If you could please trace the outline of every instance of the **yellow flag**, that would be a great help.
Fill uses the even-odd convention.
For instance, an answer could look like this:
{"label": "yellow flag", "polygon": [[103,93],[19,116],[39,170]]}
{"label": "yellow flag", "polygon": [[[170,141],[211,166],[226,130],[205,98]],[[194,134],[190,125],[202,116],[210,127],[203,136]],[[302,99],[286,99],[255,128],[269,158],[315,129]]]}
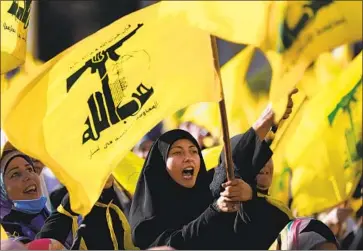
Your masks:
{"label": "yellow flag", "polygon": [[270,190],[271,195],[282,201],[287,205],[290,194],[290,181],[292,174],[292,169],[286,164],[285,152],[289,146],[289,143],[297,128],[304,113],[304,110],[311,99],[319,93],[329,82],[337,77],[343,69],[340,59],[333,57],[332,53],[323,53],[318,57],[313,66],[306,71],[303,78],[297,85],[299,92],[293,96],[294,107],[288,120],[286,120],[280,125],[278,130],[274,137],[271,147],[274,153],[273,157],[274,165],[274,178]]}
{"label": "yellow flag", "polygon": [[8,237],[5,231],[1,225],[0,226],[0,234],[1,240],[7,240],[8,238]]}
{"label": "yellow flag", "polygon": [[214,147],[205,149],[202,151],[203,159],[204,159],[207,170],[210,170],[218,166],[219,160],[220,155],[223,149],[223,146],[218,146]]}
{"label": "yellow flag", "polygon": [[[56,64],[42,72],[26,85],[16,100],[7,106],[6,116],[2,118],[4,129],[10,141],[20,150],[43,161],[69,190],[72,209],[83,215],[87,214],[97,200],[108,177],[124,157],[143,135],[166,116],[190,104],[202,101],[219,101],[220,95],[219,85],[215,73],[210,35],[202,31],[186,25],[182,17],[166,18],[158,18],[158,3],[124,17],[68,49]],[[7,101],[7,93],[11,93],[11,88],[4,95],[3,100]]]}
{"label": "yellow flag", "polygon": [[167,131],[172,130],[176,128],[180,125],[180,119],[178,115],[177,117],[177,113],[176,113],[163,119],[162,124],[163,122],[163,131]]}
{"label": "yellow flag", "polygon": [[211,103],[203,102],[204,103],[199,103],[189,106],[185,111],[185,112],[181,118],[181,123],[189,121],[207,130],[215,137],[219,137],[221,133],[221,125],[219,111],[219,105],[215,103]]}
{"label": "yellow flag", "polygon": [[307,102],[306,95],[303,91],[299,91],[294,97],[294,106],[293,111],[288,120],[284,122],[278,130],[276,134],[272,143],[271,147],[274,153],[272,157],[273,158],[274,168],[273,182],[269,190],[270,194],[274,197],[285,203],[287,206],[289,199],[289,193],[290,179],[292,174],[292,170],[287,166],[284,154],[288,143],[291,137],[295,134],[295,130],[299,123],[301,118],[302,112],[304,108],[305,103]]}
{"label": "yellow flag", "polygon": [[128,152],[127,154],[122,160],[112,173],[114,177],[127,191],[133,195],[135,191],[137,182],[138,179],[144,163],[144,159],[140,158],[136,154],[132,152]]}
{"label": "yellow flag", "polygon": [[[267,72],[262,68],[257,71],[248,80],[246,77],[247,72],[254,54],[256,53],[256,48],[252,46],[248,46],[240,52],[222,67],[221,72],[223,83],[230,134],[231,137],[244,132],[248,130],[261,114],[268,104],[269,98],[268,89],[275,78],[279,76],[281,60],[280,56],[272,51],[267,52],[265,55],[272,69],[271,80],[268,79]],[[183,121],[191,121],[200,126],[204,127],[209,131],[217,138],[221,138],[221,125],[218,104],[212,103],[201,103],[190,106],[185,113],[183,117]]]}
{"label": "yellow flag", "polygon": [[[244,79],[254,52],[255,48],[250,46],[243,50],[224,65],[221,70],[221,75],[223,82],[224,93],[228,118],[230,135],[232,136],[237,133],[242,133],[241,128],[247,124],[246,117],[242,113],[242,107],[241,103],[243,99],[240,95],[243,95],[243,88],[246,84]],[[189,106],[183,115],[182,121],[190,121],[206,129],[214,136],[218,138],[221,137],[221,123],[220,118],[219,105],[215,103],[200,103]]]}
{"label": "yellow flag", "polygon": [[[259,78],[252,79],[251,83],[247,83],[246,74],[252,58],[255,52],[255,48],[249,45],[224,65],[221,70],[221,74],[223,82],[225,100],[229,126],[230,135],[233,136],[245,132],[255,121],[268,103],[268,92],[264,93],[254,93],[251,89],[250,85],[258,84]],[[221,124],[218,104],[214,103],[199,103],[188,107],[182,118],[182,121],[190,121],[207,129],[214,136],[218,138],[221,137]],[[274,61],[273,52],[267,54],[268,61]],[[261,74],[259,71],[255,74]]]}
{"label": "yellow flag", "polygon": [[271,88],[270,96],[276,113],[276,119],[279,120],[282,116],[287,103],[287,95],[302,78],[307,67],[317,58],[320,53],[331,50],[340,45],[357,41],[362,40],[362,3],[359,1],[337,1],[330,0],[326,1],[289,1],[287,2],[285,19],[281,22],[281,40],[279,40],[279,52],[283,55],[282,66],[282,76],[277,81],[281,83],[285,83],[283,87]]}
{"label": "yellow flag", "polygon": [[[325,52],[327,53],[322,53],[317,59],[314,64],[314,68],[316,79],[317,84],[320,86],[325,85],[331,83],[329,82],[337,77],[338,77],[342,70],[343,69],[347,67],[348,63],[348,62],[344,63],[338,58],[335,57],[333,53]],[[311,86],[313,89],[320,89],[315,87]]]}
{"label": "yellow flag", "polygon": [[285,18],[287,5],[288,1],[273,1],[269,6],[269,13],[266,32],[264,41],[259,47],[264,51],[272,50],[274,51],[278,51],[282,39],[281,36],[281,25]]}
{"label": "yellow flag", "polygon": [[223,39],[244,44],[250,44],[259,46],[264,39],[267,29],[267,24],[270,4],[274,1],[162,1],[161,10],[162,14],[168,16],[178,15],[180,12],[187,16],[187,21],[191,24],[207,31],[216,36],[223,38]]}
{"label": "yellow flag", "polygon": [[29,24],[30,10],[32,0],[26,0],[22,1],[14,0],[7,1],[1,1],[1,17],[0,15],[1,24],[1,74],[5,73],[11,70],[24,63],[26,50],[27,33],[27,29]]}
{"label": "yellow flag", "polygon": [[285,67],[293,66],[297,62],[301,60],[311,62],[315,60],[321,52],[331,50],[340,45],[361,40],[362,38],[362,3],[359,1],[337,1],[330,0],[326,1],[287,1],[286,16],[282,24],[281,31],[280,51],[283,53]]}
{"label": "yellow flag", "polygon": [[340,62],[338,63],[342,66],[347,66],[353,58],[354,51],[354,47],[352,42],[351,44],[348,44],[342,45],[332,50],[332,56]]}
{"label": "yellow flag", "polygon": [[35,59],[33,55],[29,53],[26,53],[25,62],[25,63],[14,70],[2,75],[1,86],[1,91],[5,91],[10,85],[11,83],[16,82],[27,81],[27,78],[35,71],[39,68],[39,66],[43,64],[40,60]]}
{"label": "yellow flag", "polygon": [[[268,98],[268,92],[263,93],[258,90],[253,90],[251,86],[261,84],[257,75],[261,74],[260,70],[255,74],[254,79],[252,77],[251,81],[247,81],[247,73],[253,56],[256,52],[256,48],[252,46],[248,46],[223,66],[222,71],[223,86],[225,86],[224,91],[226,101],[227,113],[229,122],[230,134],[231,137],[244,132],[248,130],[258,117],[267,104]],[[266,72],[262,72],[263,76]]]}
{"label": "yellow flag", "polygon": [[7,82],[8,82],[6,78],[5,74],[1,74],[3,75],[0,75],[0,93],[4,92],[7,88],[8,84]]}
{"label": "yellow flag", "polygon": [[[311,63],[321,52],[329,50],[346,43],[362,40],[362,14],[360,1],[337,1],[329,0],[327,1],[163,1],[161,11],[163,15],[175,15],[181,12],[186,16],[189,23],[207,31],[214,35],[230,41],[257,46],[267,50],[272,49],[277,49],[284,54],[284,59],[286,66],[292,66],[303,58]],[[269,34],[269,30],[273,30],[271,34],[276,35],[277,26],[281,28],[280,39]],[[270,44],[270,46],[264,46],[264,42]],[[268,39],[274,41],[264,41]]]}
{"label": "yellow flag", "polygon": [[349,66],[335,80],[331,82],[315,96],[308,105],[299,124],[286,149],[285,154],[288,166],[293,170],[292,184],[293,208],[297,209],[299,215],[308,215],[325,210],[346,200],[352,195],[362,173],[362,74],[362,53],[360,53]]}

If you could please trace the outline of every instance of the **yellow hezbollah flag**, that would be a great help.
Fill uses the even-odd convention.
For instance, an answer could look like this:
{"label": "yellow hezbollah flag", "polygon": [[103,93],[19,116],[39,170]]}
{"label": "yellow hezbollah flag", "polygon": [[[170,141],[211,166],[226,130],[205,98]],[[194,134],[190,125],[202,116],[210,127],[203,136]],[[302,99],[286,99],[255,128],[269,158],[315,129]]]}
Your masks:
{"label": "yellow hezbollah flag", "polygon": [[217,146],[210,148],[205,149],[202,151],[203,159],[204,159],[207,170],[210,170],[218,166],[219,160],[220,155],[223,149],[223,146],[219,145],[221,146]]}
{"label": "yellow hezbollah flag", "polygon": [[210,36],[204,32],[186,25],[182,17],[166,18],[158,18],[159,3],[126,16],[78,43],[66,51],[58,62],[37,76],[24,87],[25,91],[9,106],[3,118],[4,129],[10,141],[20,150],[43,161],[69,190],[72,209],[83,215],[87,214],[97,200],[108,177],[124,157],[143,135],[166,116],[190,104],[202,101],[220,101],[220,89],[215,73]]}
{"label": "yellow hezbollah flag", "polygon": [[362,38],[362,3],[359,1],[340,1],[328,0],[326,1],[288,1],[287,3],[285,19],[281,25],[281,38],[279,47],[279,51],[283,53],[284,63],[286,67],[292,66],[297,62],[302,60],[310,62],[316,59],[321,52],[328,51],[333,49],[340,45],[361,40]]}
{"label": "yellow hezbollah flag", "polygon": [[303,117],[288,145],[285,152],[287,163],[293,170],[292,184],[293,208],[297,209],[299,215],[308,215],[325,210],[346,200],[351,196],[362,174],[362,75],[362,53],[360,53],[343,73],[323,89],[313,98],[304,112]]}
{"label": "yellow hezbollah flag", "polygon": [[8,238],[8,237],[5,231],[1,225],[0,226],[0,234],[1,240],[7,240]]}
{"label": "yellow hezbollah flag", "polygon": [[265,38],[267,28],[269,12],[269,8],[273,1],[162,1],[161,9],[161,13],[166,16],[170,15],[172,16],[181,13],[185,14],[188,22],[192,25],[207,31],[214,35],[234,42],[259,46]]}
{"label": "yellow hezbollah flag", "polygon": [[273,158],[274,162],[274,177],[272,185],[269,191],[270,191],[271,195],[286,203],[287,205],[290,194],[289,195],[290,182],[292,171],[286,162],[285,155],[286,147],[289,147],[289,143],[299,124],[305,109],[310,100],[323,88],[339,75],[343,69],[343,64],[341,64],[341,59],[333,57],[332,53],[323,53],[318,57],[313,66],[306,71],[302,80],[297,85],[299,92],[293,96],[294,106],[292,113],[287,121],[286,119],[280,126],[274,137],[271,147],[274,152]]}
{"label": "yellow hezbollah flag", "polygon": [[[252,46],[248,46],[239,53],[224,65],[221,70],[221,74],[223,82],[227,113],[230,133],[231,136],[245,132],[256,120],[268,103],[268,90],[265,94],[264,92],[252,91],[250,86],[257,85],[263,85],[267,81],[266,72],[262,71],[257,71],[247,84],[246,75],[256,48]],[[182,118],[182,121],[190,121],[207,129],[214,137],[221,137],[221,126],[218,103],[199,103],[188,107]],[[272,51],[267,53],[267,59],[271,64],[273,73],[272,79],[278,71],[278,57]]]}
{"label": "yellow hezbollah flag", "polygon": [[144,163],[144,159],[141,158],[134,153],[132,152],[128,152],[127,154],[113,171],[112,173],[115,179],[129,192],[133,195],[135,191],[137,182],[138,179]]}
{"label": "yellow hezbollah flag", "polygon": [[42,63],[41,61],[36,59],[29,53],[27,53],[25,59],[25,63],[14,70],[2,75],[1,86],[1,91],[5,91],[9,86],[11,83],[16,82],[27,81],[26,79],[35,71],[39,68],[37,67],[43,64]]}
{"label": "yellow hezbollah flag", "polygon": [[[244,49],[224,65],[221,70],[221,75],[223,82],[224,93],[229,126],[230,135],[233,136],[234,134],[242,132],[242,127],[247,124],[246,118],[242,113],[242,100],[241,96],[243,93],[243,85],[246,85],[244,79],[254,52],[255,48],[251,46]],[[221,123],[218,103],[199,103],[188,107],[188,108],[183,115],[182,121],[190,121],[208,130],[214,137],[221,137]]]}
{"label": "yellow hezbollah flag", "polygon": [[[337,58],[331,53],[326,52],[321,54],[320,55],[314,63],[314,69],[316,77],[316,81],[320,87],[321,84],[326,85],[328,84],[334,79],[339,76],[342,70],[348,66],[348,62],[344,63],[338,58]],[[320,89],[315,87],[315,89]],[[310,87],[314,88],[313,86]]]}
{"label": "yellow hezbollah flag", "polygon": [[[266,106],[268,102],[268,90],[264,91],[267,80],[266,73],[263,68],[252,75],[251,79],[247,79],[247,75],[253,57],[256,53],[257,49],[252,46],[248,46],[248,47],[231,59],[222,69],[222,73],[223,85],[226,86],[225,91],[226,103],[228,115],[230,131],[230,137],[247,131],[260,115],[263,110]],[[266,55],[268,60],[270,61],[270,55]]]}
{"label": "yellow hezbollah flag", "polygon": [[11,70],[24,63],[26,50],[27,30],[29,24],[30,10],[32,0],[26,0],[22,1],[14,0],[7,1],[1,1],[1,17],[0,15],[1,24],[1,75]]}
{"label": "yellow hezbollah flag", "polygon": [[7,80],[5,74],[1,74],[3,75],[0,75],[0,93],[4,92],[7,88],[8,85]]}
{"label": "yellow hezbollah flag", "polygon": [[215,137],[219,137],[221,130],[221,125],[219,111],[219,105],[215,103],[202,102],[204,103],[200,103],[194,104],[188,107],[181,118],[181,123],[189,121],[205,129],[209,132]]}
{"label": "yellow hezbollah flag", "polygon": [[264,40],[259,47],[264,51],[272,50],[277,52],[282,39],[280,35],[281,33],[281,25],[283,22],[285,18],[287,5],[288,1],[272,1],[272,2],[269,6],[269,11],[266,32]]}
{"label": "yellow hezbollah flag", "polygon": [[354,50],[354,48],[353,43],[348,44],[342,45],[332,50],[332,54],[333,58],[338,60],[339,64],[342,66],[347,66],[353,58]]}
{"label": "yellow hezbollah flag", "polygon": [[[254,54],[256,53],[256,49],[252,46],[248,46],[240,52],[229,61],[222,67],[221,72],[223,83],[230,134],[232,136],[247,131],[258,118],[266,107],[269,101],[268,90],[271,84],[278,75],[280,69],[281,57],[272,51],[266,52],[266,57],[272,70],[271,80],[268,79],[268,73],[262,68],[252,75],[250,79],[245,78]],[[182,121],[190,121],[209,130],[215,137],[221,137],[221,125],[218,104],[212,103],[200,103],[191,106],[185,111]]]}
{"label": "yellow hezbollah flag", "polygon": [[270,97],[273,103],[277,120],[282,117],[287,101],[287,95],[302,77],[307,67],[317,58],[320,53],[331,50],[340,45],[357,41],[362,40],[362,3],[359,1],[338,1],[329,0],[325,1],[287,1],[286,14],[284,19],[281,24],[281,32],[278,49],[283,56],[282,63],[282,76],[278,83],[286,83],[281,87],[275,88],[271,88]]}
{"label": "yellow hezbollah flag", "polygon": [[272,157],[274,165],[274,170],[273,181],[269,191],[272,196],[278,199],[288,205],[289,197],[289,186],[290,180],[292,173],[291,169],[287,166],[284,154],[288,143],[291,138],[295,133],[296,128],[299,124],[302,114],[304,108],[307,101],[307,97],[303,90],[299,88],[299,92],[293,96],[294,103],[294,107],[292,113],[289,118],[282,123],[277,132],[272,142],[271,147],[274,153]]}
{"label": "yellow hezbollah flag", "polygon": [[[189,23],[207,31],[214,35],[230,41],[257,46],[265,50],[275,49],[283,53],[286,66],[292,66],[302,58],[311,62],[322,52],[330,50],[343,44],[360,40],[362,36],[362,6],[360,1],[337,1],[330,0],[326,1],[204,1],[162,1],[161,10],[162,15],[174,15],[178,13],[183,13]],[[280,27],[279,39],[269,34],[269,30],[273,30],[272,34],[276,35],[277,27]],[[271,46],[264,46],[265,42]]]}
{"label": "yellow hezbollah flag", "polygon": [[[27,94],[27,92],[31,89],[37,84],[37,80],[42,78],[52,67],[56,63],[67,53],[69,49],[63,52],[47,62],[43,65],[37,66],[26,78],[20,77],[15,79],[11,81],[11,85],[6,86],[1,92],[1,127],[5,132],[4,125],[5,121],[4,118],[6,118],[11,111],[12,113],[13,106],[17,104],[22,97]],[[33,149],[36,151],[40,151],[35,144]],[[37,138],[36,133],[33,137]],[[35,112],[34,116],[38,115]],[[31,136],[30,134],[26,136]]]}

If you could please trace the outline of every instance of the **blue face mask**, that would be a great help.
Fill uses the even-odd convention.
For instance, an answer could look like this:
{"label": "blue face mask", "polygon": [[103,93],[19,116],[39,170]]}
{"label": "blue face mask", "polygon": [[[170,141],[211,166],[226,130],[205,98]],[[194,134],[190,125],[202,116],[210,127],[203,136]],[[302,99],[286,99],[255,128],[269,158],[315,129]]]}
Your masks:
{"label": "blue face mask", "polygon": [[47,200],[48,199],[44,196],[42,196],[38,199],[30,200],[13,200],[13,205],[16,210],[19,211],[26,213],[32,214],[36,214],[40,212],[43,208],[44,210]]}

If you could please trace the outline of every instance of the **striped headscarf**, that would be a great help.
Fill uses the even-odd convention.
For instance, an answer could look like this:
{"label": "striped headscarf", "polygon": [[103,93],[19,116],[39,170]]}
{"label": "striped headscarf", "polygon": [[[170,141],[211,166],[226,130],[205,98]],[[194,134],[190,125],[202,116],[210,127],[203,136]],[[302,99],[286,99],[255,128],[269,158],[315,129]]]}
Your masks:
{"label": "striped headscarf", "polygon": [[336,244],[337,248],[339,245],[334,235],[330,229],[326,225],[320,221],[312,218],[297,218],[296,220],[290,221],[280,233],[277,239],[270,249],[271,250],[276,249],[277,246],[279,246],[281,250],[313,250],[316,246],[327,242]]}
{"label": "striped headscarf", "polygon": [[21,157],[23,158],[29,163],[33,166],[33,164],[30,158],[26,155],[16,150],[7,150],[2,153],[0,165],[0,206],[1,208],[0,213],[0,217],[1,219],[9,213],[10,213],[12,206],[12,202],[8,197],[5,186],[4,181],[4,176],[6,169],[11,161],[12,160],[17,157]]}

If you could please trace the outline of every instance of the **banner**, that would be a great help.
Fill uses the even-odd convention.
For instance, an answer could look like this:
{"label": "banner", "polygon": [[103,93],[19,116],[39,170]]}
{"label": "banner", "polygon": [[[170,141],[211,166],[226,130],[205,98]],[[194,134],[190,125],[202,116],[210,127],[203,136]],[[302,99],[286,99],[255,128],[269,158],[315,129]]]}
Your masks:
{"label": "banner", "polygon": [[14,69],[18,66],[24,63],[25,59],[26,49],[27,34],[27,30],[29,23],[31,4],[32,0],[25,0],[21,1],[17,0],[10,0],[6,1],[1,1],[1,17],[0,15],[1,25],[1,73],[2,74]]}
{"label": "banner", "polygon": [[27,80],[27,78],[35,71],[39,69],[39,66],[43,64],[44,63],[39,60],[35,59],[30,53],[26,53],[25,59],[25,63],[20,66],[2,75],[1,84],[1,92],[5,92],[5,90],[7,90],[11,83],[16,82],[28,81]]}
{"label": "banner", "polygon": [[[276,79],[277,83],[286,83],[281,87],[271,88],[270,96],[276,115],[276,122],[280,121],[285,111],[289,93],[302,78],[307,67],[317,58],[320,53],[332,50],[340,45],[362,40],[362,1],[309,0],[311,1],[162,1],[161,10],[162,15],[170,16],[183,14],[190,24],[207,31],[214,35],[233,42],[253,45],[259,47],[265,51],[275,50],[282,54],[281,71],[280,77]],[[276,34],[276,30],[281,30],[280,34]]]}
{"label": "banner", "polygon": [[27,83],[17,95],[17,99],[5,95],[12,93],[11,88],[4,95],[4,103],[9,98],[12,102],[6,106],[2,120],[6,134],[16,148],[42,161],[54,172],[57,177],[68,189],[73,210],[83,215],[87,214],[97,200],[108,177],[139,139],[165,117],[190,104],[203,101],[216,102],[220,100],[220,90],[214,67],[210,36],[203,31],[186,25],[182,17],[162,18],[158,16],[159,4],[155,4],[120,19],[78,43],[44,66],[44,70]]}
{"label": "banner", "polygon": [[290,142],[298,127],[303,116],[305,109],[311,100],[323,89],[339,76],[346,66],[342,61],[340,57],[336,57],[333,53],[322,53],[314,63],[315,64],[306,71],[303,78],[297,85],[299,92],[293,96],[294,106],[292,112],[288,120],[286,120],[280,125],[278,130],[274,137],[271,147],[274,153],[273,157],[274,165],[274,177],[270,192],[272,196],[276,197],[282,201],[287,205],[289,200],[291,197],[291,179],[293,174],[292,170],[287,164],[285,152],[289,150]]}
{"label": "banner", "polygon": [[293,206],[301,216],[313,214],[334,206],[348,199],[354,191],[362,174],[362,66],[362,53],[360,53],[349,66],[335,79],[327,85],[313,98],[306,108],[299,124],[289,142],[285,152],[287,163],[293,172],[291,185],[292,185]]}
{"label": "banner", "polygon": [[186,18],[187,22],[194,26],[209,32],[214,35],[229,41],[245,44],[250,44],[259,47],[265,38],[269,18],[269,8],[273,1],[162,1],[160,11],[162,15],[170,16],[179,15],[181,12]]}
{"label": "banner", "polygon": [[[256,48],[253,46],[248,46],[241,51],[224,65],[221,70],[221,74],[223,82],[224,92],[230,135],[230,137],[247,131],[258,118],[266,107],[269,101],[268,96],[269,90],[271,83],[279,74],[280,58],[277,54],[271,51],[265,54],[268,62],[264,67],[257,70],[248,79],[247,76],[253,58],[256,53]],[[222,131],[218,104],[214,103],[199,103],[189,107],[182,116],[182,122],[188,121],[192,122],[208,130],[214,137],[221,138]],[[269,68],[271,74],[268,74],[267,68]],[[271,79],[267,76],[272,74]]]}
{"label": "banner", "polygon": [[285,16],[281,24],[281,31],[278,50],[282,55],[282,63],[281,78],[276,82],[285,84],[276,88],[271,88],[270,99],[273,103],[277,120],[282,117],[284,109],[287,103],[287,95],[302,78],[307,67],[323,52],[327,52],[341,45],[362,40],[362,3],[359,1],[338,1],[330,0],[324,1],[314,0],[312,1],[287,1]]}

